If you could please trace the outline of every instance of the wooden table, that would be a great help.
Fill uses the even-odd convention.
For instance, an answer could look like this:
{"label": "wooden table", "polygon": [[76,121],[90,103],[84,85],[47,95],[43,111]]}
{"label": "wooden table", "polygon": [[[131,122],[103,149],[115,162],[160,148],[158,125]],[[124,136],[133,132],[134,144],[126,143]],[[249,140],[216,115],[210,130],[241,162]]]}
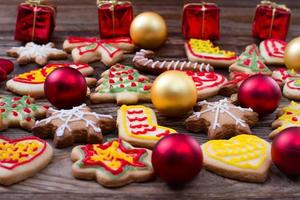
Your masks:
{"label": "wooden table", "polygon": [[[212,173],[202,170],[196,179],[182,187],[173,188],[158,179],[147,183],[136,183],[117,189],[110,189],[104,188],[93,181],[76,180],[71,174],[70,148],[63,149],[55,149],[55,157],[49,166],[34,177],[9,187],[0,187],[0,199],[13,199],[120,199],[209,199],[300,199],[300,181],[296,179],[289,179],[281,173],[273,166],[270,173],[270,178],[263,184],[255,184],[245,183],[223,178]],[[221,38],[217,43],[226,49],[242,52],[246,45],[256,42],[251,36],[251,27],[254,9],[259,0],[252,0],[234,1],[225,0],[217,2],[221,8]],[[58,4],[57,24],[53,40],[59,48],[67,35],[88,36],[98,36],[98,24],[95,0],[60,0]],[[154,0],[150,1],[144,0],[133,0],[135,14],[148,10],[158,12],[166,19],[169,30],[169,37],[165,45],[157,51],[157,58],[175,58],[186,59],[183,46],[184,41],[181,31],[181,16],[183,1],[177,0]],[[13,40],[13,33],[15,26],[17,4],[22,0],[0,0],[0,57],[6,57],[5,52],[9,47],[20,46],[19,42]],[[287,0],[281,2],[287,4],[293,11],[291,24],[288,39],[295,37],[300,33],[300,1]],[[271,132],[271,124],[275,117],[276,112],[264,118],[253,128],[253,132],[263,138],[267,139],[267,135]],[[181,132],[186,132],[182,124],[185,117],[177,119],[167,119],[158,115],[158,120],[161,125],[169,126]],[[110,114],[116,117],[117,106],[113,104],[91,105],[93,110],[103,114]],[[32,134],[20,129],[8,129],[0,134],[12,138],[18,138]],[[15,70],[10,76],[36,68],[34,64],[23,66],[16,65]],[[95,77],[99,77],[100,73],[107,68],[98,62],[92,64],[96,70]],[[190,134],[202,144],[207,141],[207,136],[203,134]],[[5,90],[5,83],[1,83],[1,94],[11,95],[11,93]],[[124,64],[131,64],[133,55],[127,55]],[[283,97],[280,107],[290,102]],[[105,138],[116,137],[116,134],[108,134]],[[46,99],[40,99],[38,103],[45,103]]]}

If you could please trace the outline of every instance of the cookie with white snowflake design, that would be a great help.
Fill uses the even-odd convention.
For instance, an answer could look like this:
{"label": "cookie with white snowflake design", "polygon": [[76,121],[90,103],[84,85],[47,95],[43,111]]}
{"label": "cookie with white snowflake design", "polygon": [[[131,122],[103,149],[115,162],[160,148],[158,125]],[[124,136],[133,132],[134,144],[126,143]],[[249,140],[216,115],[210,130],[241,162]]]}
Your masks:
{"label": "cookie with white snowflake design", "polygon": [[39,45],[32,42],[28,42],[24,47],[14,47],[10,49],[7,51],[7,55],[11,56],[12,57],[17,57],[17,62],[20,64],[27,64],[33,62],[34,62],[42,66],[46,65],[48,61],[48,60],[52,59],[57,60],[62,59],[66,59],[68,55],[67,54],[67,53],[62,50],[54,48],[55,47],[54,43],[50,43],[43,45]]}
{"label": "cookie with white snowflake design", "polygon": [[250,128],[255,125],[258,120],[258,114],[254,112],[251,108],[244,108],[236,106],[231,103],[225,98],[215,102],[211,102],[203,101],[199,102],[197,109],[191,116],[186,119],[185,124],[186,129],[195,132],[207,132],[209,139],[217,139],[228,138],[236,135],[243,134],[252,134]]}
{"label": "cookie with white snowflake design", "polygon": [[70,146],[76,143],[87,143],[91,144],[96,143],[101,143],[103,139],[102,132],[106,132],[114,130],[116,126],[115,120],[109,115],[104,115],[96,113],[91,111],[91,109],[84,104],[81,105],[68,110],[57,110],[50,107],[47,113],[47,118],[36,122],[33,128],[33,134],[41,138],[53,138],[54,145],[58,148],[62,148]]}
{"label": "cookie with white snowflake design", "polygon": [[22,128],[27,130],[31,130],[35,123],[36,119],[43,118],[47,115],[46,114],[48,107],[46,106],[41,106],[34,103],[34,99],[28,96],[17,97],[7,96],[0,96],[0,108],[2,120],[1,119],[0,130],[8,129],[6,128],[19,126]]}
{"label": "cookie with white snowflake design", "polygon": [[284,64],[284,52],[287,44],[285,43],[287,42],[277,39],[267,39],[263,41],[262,41],[259,46],[260,53],[264,60],[267,65],[273,65],[271,64],[280,65]]}

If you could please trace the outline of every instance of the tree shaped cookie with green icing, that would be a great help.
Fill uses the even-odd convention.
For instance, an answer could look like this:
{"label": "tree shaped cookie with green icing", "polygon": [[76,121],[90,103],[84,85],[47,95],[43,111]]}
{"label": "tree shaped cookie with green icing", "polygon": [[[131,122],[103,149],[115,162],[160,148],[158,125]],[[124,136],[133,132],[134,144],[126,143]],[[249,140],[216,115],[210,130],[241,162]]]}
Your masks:
{"label": "tree shaped cookie with green icing", "polygon": [[24,129],[31,130],[35,123],[37,117],[38,118],[45,118],[48,107],[46,106],[40,106],[34,103],[34,99],[28,96],[19,97],[5,96],[0,96],[0,108],[2,120],[1,119],[0,130],[8,129],[6,128],[11,127],[19,126]]}
{"label": "tree shaped cookie with green icing", "polygon": [[101,74],[101,78],[98,82],[98,87],[96,88],[94,93],[91,93],[90,98],[92,103],[100,103],[117,102],[118,105],[127,104],[136,104],[140,101],[147,102],[151,102],[150,94],[150,90],[152,85],[148,77],[142,75],[136,70],[129,66],[122,65],[120,64],[116,64]]}
{"label": "tree shaped cookie with green icing", "polygon": [[255,44],[254,44],[247,46],[244,52],[238,57],[237,61],[230,66],[229,69],[230,72],[236,71],[238,72],[242,72],[250,74],[256,74],[258,73],[267,75],[271,75],[272,73],[272,71],[265,65],[263,60],[262,57],[261,57],[257,47]]}

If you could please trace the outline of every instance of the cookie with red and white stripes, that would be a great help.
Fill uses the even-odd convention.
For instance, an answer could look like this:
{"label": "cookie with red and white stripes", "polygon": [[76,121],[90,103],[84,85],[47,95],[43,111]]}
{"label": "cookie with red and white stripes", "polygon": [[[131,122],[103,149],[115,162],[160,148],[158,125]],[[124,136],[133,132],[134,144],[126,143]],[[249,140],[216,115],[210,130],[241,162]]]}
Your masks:
{"label": "cookie with red and white stripes", "polygon": [[285,41],[280,40],[276,39],[269,39],[262,41],[259,46],[260,53],[264,60],[267,65],[273,65],[271,64],[279,65],[284,64],[284,53],[286,46],[287,45]]}

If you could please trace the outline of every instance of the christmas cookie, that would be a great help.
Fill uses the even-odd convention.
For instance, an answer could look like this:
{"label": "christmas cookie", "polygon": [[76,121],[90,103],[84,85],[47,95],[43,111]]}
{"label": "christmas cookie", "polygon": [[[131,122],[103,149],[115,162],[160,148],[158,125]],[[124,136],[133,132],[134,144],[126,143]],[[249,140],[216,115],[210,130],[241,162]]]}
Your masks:
{"label": "christmas cookie", "polygon": [[257,46],[254,44],[247,46],[244,52],[238,57],[237,61],[230,66],[229,69],[230,72],[236,71],[239,72],[243,72],[249,74],[255,74],[259,73],[267,75],[271,75],[273,73],[272,72],[264,63],[264,61],[260,56]]}
{"label": "christmas cookie", "polygon": [[47,108],[49,107],[44,106],[40,106],[34,103],[34,99],[28,96],[18,97],[4,96],[0,96],[0,107],[1,115],[2,119],[0,125],[0,130],[3,130],[12,127],[20,126],[22,128],[27,130],[31,130],[35,123],[36,118],[43,118],[46,116]]}
{"label": "christmas cookie", "polygon": [[71,158],[74,163],[72,166],[72,173],[75,178],[82,179],[91,180],[95,179],[100,184],[106,187],[118,187],[123,186],[132,182],[141,182],[146,181],[154,177],[154,171],[151,162],[151,157],[152,153],[150,150],[143,148],[136,148],[121,139],[112,139],[112,140],[103,144],[91,144],[74,147],[71,153]]}
{"label": "christmas cookie", "polygon": [[214,46],[212,42],[208,40],[193,39],[189,39],[185,44],[185,49],[188,59],[193,62],[202,62],[211,64],[212,66],[221,67],[227,67],[233,63],[235,62],[237,57],[235,52],[232,51],[222,50],[218,47]]}
{"label": "christmas cookie", "polygon": [[96,88],[94,93],[91,93],[90,98],[92,103],[98,103],[115,102],[119,105],[126,104],[135,104],[141,101],[151,102],[150,93],[151,85],[152,85],[147,77],[139,74],[139,72],[131,67],[122,65],[120,64],[116,64],[109,69],[102,73],[101,78],[98,82],[99,86]]}
{"label": "christmas cookie", "polygon": [[[7,81],[6,85],[9,90],[17,94],[22,95],[28,95],[34,98],[39,98],[44,96],[44,83],[47,76],[54,70],[58,68],[65,67],[71,67],[76,69],[81,72],[84,76],[92,75],[94,71],[94,69],[90,66],[86,64],[49,64],[41,68],[37,69],[17,75],[8,81]],[[96,79],[91,78],[87,78],[87,83],[88,85],[92,85],[96,83]]]}
{"label": "christmas cookie", "polygon": [[154,55],[154,52],[150,50],[146,50],[142,49],[140,51],[136,53],[133,59],[133,63],[135,67],[136,68],[141,71],[143,71],[154,74],[159,74],[165,71],[169,70],[173,70],[188,71],[186,70],[193,71],[206,72],[213,71],[213,69],[209,64],[193,62],[189,61],[172,60],[170,61],[155,61],[149,57],[151,57]]}
{"label": "christmas cookie", "polygon": [[192,78],[195,83],[197,90],[197,99],[200,100],[206,99],[210,97],[215,96],[219,91],[221,87],[225,84],[226,84],[227,80],[223,75],[213,72],[199,72],[187,71],[186,73]]}
{"label": "christmas cookie", "polygon": [[195,132],[202,132],[204,131],[208,133],[208,139],[217,139],[226,138],[237,135],[242,134],[251,134],[250,128],[258,121],[258,113],[253,112],[251,108],[244,108],[236,106],[231,103],[225,98],[216,102],[212,102],[202,101],[198,103],[199,111],[197,111],[185,121],[185,125],[186,129]]}
{"label": "christmas cookie", "polygon": [[259,46],[260,53],[264,60],[266,64],[271,65],[273,64],[280,65],[284,64],[284,53],[286,46],[287,45],[285,41],[280,40],[276,39],[269,39],[262,41]]}
{"label": "christmas cookie", "polygon": [[47,118],[37,122],[33,128],[33,134],[41,138],[53,138],[54,145],[58,148],[62,148],[70,146],[76,143],[101,143],[103,139],[102,132],[111,131],[115,129],[115,122],[111,115],[102,115],[91,111],[89,107],[84,104],[80,105],[82,106],[73,107],[73,109],[67,110],[57,110],[50,108],[49,109],[47,114]]}
{"label": "christmas cookie", "polygon": [[272,128],[276,129],[272,131],[269,135],[270,138],[274,138],[279,132],[287,128],[295,126],[300,126],[300,104],[297,103],[293,101],[291,101],[291,103],[287,106],[281,109],[278,114],[278,118],[272,123]]}
{"label": "christmas cookie", "polygon": [[291,80],[288,80],[285,84],[283,88],[283,92],[284,96],[290,99],[295,100],[300,100],[300,79],[295,79]]}
{"label": "christmas cookie", "polygon": [[238,92],[238,89],[244,80],[251,76],[251,74],[249,74],[242,72],[231,72],[229,75],[229,81],[222,85],[219,92],[222,95],[229,96]]}
{"label": "christmas cookie", "polygon": [[202,145],[204,165],[206,169],[225,177],[237,180],[249,182],[264,182],[267,178],[269,169],[272,163],[270,151],[271,147],[269,143],[262,139],[256,136],[252,135],[239,135],[227,140],[213,140],[209,141]]}
{"label": "christmas cookie", "polygon": [[24,180],[28,178],[33,176],[47,166],[51,160],[53,155],[53,151],[51,146],[46,142],[35,137],[28,137],[20,139],[8,139],[0,136],[0,185],[10,185]]}
{"label": "christmas cookie", "polygon": [[273,71],[272,74],[272,78],[281,86],[282,86],[287,82],[294,79],[300,79],[300,73],[299,73],[292,69],[280,68],[278,69]]}
{"label": "christmas cookie", "polygon": [[39,45],[32,42],[28,42],[24,47],[14,47],[7,51],[7,55],[11,56],[12,57],[17,57],[17,62],[20,64],[27,64],[33,62],[34,62],[41,66],[46,65],[49,59],[66,59],[67,57],[67,53],[62,50],[60,50],[53,47],[56,46],[52,43],[49,43],[45,45]]}
{"label": "christmas cookie", "polygon": [[117,125],[118,127],[119,137],[124,140],[135,146],[150,148],[153,148],[158,141],[163,137],[172,133],[176,133],[176,131],[170,128],[159,126],[157,123],[156,115],[152,109],[144,106],[138,105],[134,106],[130,106],[122,105],[118,112]]}

